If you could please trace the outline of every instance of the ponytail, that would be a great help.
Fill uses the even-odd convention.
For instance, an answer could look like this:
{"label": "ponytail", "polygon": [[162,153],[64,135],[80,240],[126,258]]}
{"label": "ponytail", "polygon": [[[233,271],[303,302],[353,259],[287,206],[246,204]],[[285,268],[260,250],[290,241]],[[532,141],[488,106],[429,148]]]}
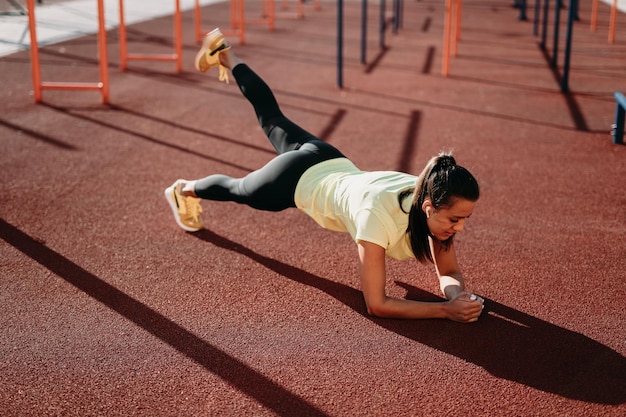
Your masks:
{"label": "ponytail", "polygon": [[[432,237],[427,224],[426,215],[422,209],[424,201],[429,200],[436,209],[449,207],[459,198],[471,201],[477,201],[479,197],[479,189],[477,181],[468,170],[458,165],[452,155],[446,153],[442,153],[437,156],[431,158],[419,176],[413,194],[413,201],[409,213],[407,232],[413,252],[417,260],[424,263],[433,261],[428,237]],[[451,243],[453,238],[441,242],[446,250]],[[400,201],[406,195],[400,194]]]}

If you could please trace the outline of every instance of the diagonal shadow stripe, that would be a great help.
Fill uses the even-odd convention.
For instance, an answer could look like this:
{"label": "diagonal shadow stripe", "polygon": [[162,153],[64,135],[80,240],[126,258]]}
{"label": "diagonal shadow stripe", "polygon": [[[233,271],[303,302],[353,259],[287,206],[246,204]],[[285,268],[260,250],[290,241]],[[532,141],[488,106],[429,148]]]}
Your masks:
{"label": "diagonal shadow stripe", "polygon": [[332,134],[341,123],[345,117],[348,112],[344,109],[340,108],[334,113],[329,121],[326,126],[322,129],[320,134],[317,136],[323,141],[328,142],[328,140]]}
{"label": "diagonal shadow stripe", "polygon": [[[192,235],[201,240],[247,257],[290,280],[318,289],[385,329],[414,341],[480,366],[493,375],[546,392],[585,402],[613,405],[626,403],[626,358],[608,347],[579,333],[568,330],[491,300],[485,300],[485,311],[478,323],[469,325],[443,320],[402,320],[375,318],[367,314],[361,291],[344,284],[338,283],[257,253],[246,247],[208,230],[202,230]],[[395,283],[407,290],[407,299],[426,301],[443,301],[440,297],[402,282]]]}
{"label": "diagonal shadow stripe", "polygon": [[404,145],[400,155],[400,159],[397,170],[401,172],[415,172],[411,165],[413,158],[416,153],[418,136],[418,133],[420,126],[422,112],[418,110],[413,110],[410,115],[404,140]]}
{"label": "diagonal shadow stripe", "polygon": [[379,52],[371,63],[367,65],[364,72],[368,74],[372,73],[380,64],[382,61],[384,57],[388,52],[390,48],[386,47],[383,47]]}
{"label": "diagonal shadow stripe", "polygon": [[66,281],[159,339],[221,378],[236,389],[248,395],[281,416],[327,416],[322,411],[298,396],[290,392],[240,361],[195,335],[156,311],[109,284],[5,221],[0,218],[0,237],[9,244]]}
{"label": "diagonal shadow stripe", "polygon": [[31,137],[42,141],[48,144],[53,145],[60,148],[68,150],[77,150],[77,148],[72,145],[51,137],[22,126],[17,125],[13,123],[0,119],[0,125],[2,125],[18,132],[21,132]]}
{"label": "diagonal shadow stripe", "polygon": [[433,61],[434,59],[436,50],[434,46],[429,46],[427,49],[421,73],[424,74],[430,74],[432,70]]}
{"label": "diagonal shadow stripe", "polygon": [[81,120],[87,121],[100,126],[111,129],[142,139],[146,141],[195,156],[199,157],[233,167],[248,172],[252,171],[252,169],[207,155],[182,146],[156,139],[148,135],[134,131],[130,129],[126,128],[94,118],[74,113],[71,112],[63,108],[46,103],[41,103],[41,105]]}
{"label": "diagonal shadow stripe", "polygon": [[[113,110],[130,114],[136,117],[171,126],[172,127],[199,135],[204,136],[231,144],[233,144],[249,148],[261,152],[275,155],[275,151],[270,149],[220,135],[209,133],[203,130],[187,126],[165,119],[139,112],[123,106],[114,104],[109,104],[108,107]],[[63,110],[67,111],[69,110],[65,109]]]}
{"label": "diagonal shadow stripe", "polygon": [[[577,130],[588,132],[589,128],[587,124],[583,113],[574,96],[571,92],[562,92],[565,101],[568,109],[569,109],[572,120],[575,125]],[[550,64],[551,58],[546,50],[540,48],[540,53],[541,51],[555,80],[560,86],[562,78],[558,68],[552,67]]]}

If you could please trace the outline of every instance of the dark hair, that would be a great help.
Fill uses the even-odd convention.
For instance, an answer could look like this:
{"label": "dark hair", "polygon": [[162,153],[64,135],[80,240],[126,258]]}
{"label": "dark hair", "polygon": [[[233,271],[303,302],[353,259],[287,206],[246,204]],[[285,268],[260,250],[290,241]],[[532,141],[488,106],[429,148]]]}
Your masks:
{"label": "dark hair", "polygon": [[[409,214],[407,232],[413,252],[417,260],[423,263],[433,262],[429,241],[430,232],[427,225],[426,215],[421,208],[425,200],[430,200],[435,209],[451,207],[457,198],[466,199],[470,201],[477,201],[479,197],[479,187],[477,181],[469,171],[461,166],[457,165],[455,160],[449,153],[442,153],[437,156],[431,158],[419,176],[415,189],[404,191],[399,196],[400,206],[404,198],[413,193],[413,199]],[[448,248],[452,241],[453,237],[443,242],[444,248]]]}

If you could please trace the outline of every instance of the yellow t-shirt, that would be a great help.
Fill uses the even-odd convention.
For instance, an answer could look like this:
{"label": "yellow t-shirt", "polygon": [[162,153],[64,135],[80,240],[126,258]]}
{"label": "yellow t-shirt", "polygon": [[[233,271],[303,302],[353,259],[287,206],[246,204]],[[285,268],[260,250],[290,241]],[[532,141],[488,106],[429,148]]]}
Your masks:
{"label": "yellow t-shirt", "polygon": [[400,260],[414,257],[406,231],[408,223],[408,213],[412,200],[411,195],[403,200],[404,212],[399,206],[398,193],[415,187],[418,177],[408,174],[390,171],[381,171],[367,172],[359,170],[351,161],[345,158],[336,158],[317,164],[305,171],[297,185],[295,193],[295,201],[297,208],[306,213],[325,229],[349,233],[355,241],[367,241],[385,248],[387,256]]}

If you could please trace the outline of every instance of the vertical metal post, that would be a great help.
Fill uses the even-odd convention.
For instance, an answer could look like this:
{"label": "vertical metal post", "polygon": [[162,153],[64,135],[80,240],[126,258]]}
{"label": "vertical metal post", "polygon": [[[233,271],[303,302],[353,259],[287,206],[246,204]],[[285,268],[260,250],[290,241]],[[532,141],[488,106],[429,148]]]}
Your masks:
{"label": "vertical metal post", "polygon": [[549,0],[544,0],[543,16],[542,27],[542,39],[540,44],[541,48],[541,49],[545,50],[546,48],[547,32],[547,24],[549,13]]}
{"label": "vertical metal post", "polygon": [[596,31],[597,25],[597,20],[598,4],[598,0],[592,0],[592,6],[590,22],[590,30],[592,31]]}
{"label": "vertical metal post", "polygon": [[175,47],[175,51],[176,71],[180,73],[182,70],[183,65],[182,61],[183,53],[183,40],[182,42],[183,31],[182,14],[180,6],[180,0],[176,0],[175,3],[174,28]]}
{"label": "vertical metal post", "polygon": [[617,4],[617,0],[613,0],[610,16],[609,25],[609,29],[608,42],[613,45],[615,38],[615,30],[617,11],[618,13]]}
{"label": "vertical metal post", "polygon": [[527,19],[526,8],[527,10],[527,2],[526,0],[522,0],[518,3],[515,4],[520,8],[520,13],[518,17],[518,20],[522,21],[526,21]]}
{"label": "vertical metal post", "polygon": [[194,9],[194,27],[195,37],[196,43],[200,44],[202,41],[203,34],[202,33],[202,27],[201,8],[199,2],[199,0],[195,0]]}
{"label": "vertical metal post", "polygon": [[362,0],[361,17],[361,63],[366,65],[367,61],[367,19],[367,10],[368,6],[367,4],[367,0]]}
{"label": "vertical metal post", "polygon": [[540,7],[540,0],[536,0],[535,3],[534,13],[533,24],[533,35],[537,36],[539,33],[539,27]]}
{"label": "vertical metal post", "polygon": [[393,34],[397,34],[399,30],[399,25],[400,17],[399,19],[400,11],[400,0],[393,0]]}
{"label": "vertical metal post", "polygon": [[613,124],[611,133],[613,137],[613,144],[623,144],[624,131],[625,127],[626,99],[622,93],[616,92],[614,95],[617,103],[616,105],[616,109],[615,124]]}
{"label": "vertical metal post", "polygon": [[28,8],[28,14],[30,38],[30,48],[31,64],[33,84],[34,98],[37,103],[42,102],[41,83],[41,78],[39,52],[36,31],[35,7],[33,1],[34,0],[28,0],[27,6]]}
{"label": "vertical metal post", "polygon": [[561,0],[556,0],[555,5],[554,29],[553,42],[553,48],[551,62],[551,67],[555,68],[557,67],[558,55],[559,40],[560,22],[560,12],[562,4],[561,5]]}
{"label": "vertical metal post", "polygon": [[452,32],[454,36],[451,36],[450,41],[452,44],[451,52],[452,56],[457,57],[458,43],[461,38],[460,32],[461,34],[462,6],[462,0],[454,0],[456,4],[453,7],[452,13],[454,14],[454,21],[452,25]]}
{"label": "vertical metal post", "polygon": [[446,0],[445,9],[444,34],[443,46],[442,57],[442,75],[447,78],[449,71],[450,45],[452,19],[453,3],[454,0]]}
{"label": "vertical metal post", "polygon": [[119,0],[119,22],[118,31],[119,43],[120,65],[120,69],[124,72],[127,68],[127,55],[128,57],[127,48],[127,38],[125,21],[124,0]]}
{"label": "vertical metal post", "polygon": [[576,8],[578,0],[569,0],[569,5],[567,27],[566,37],[565,54],[565,58],[563,72],[561,80],[561,91],[566,94],[569,90],[569,73],[571,54],[571,49],[573,29],[573,25],[576,18]]}
{"label": "vertical metal post", "polygon": [[337,0],[337,84],[338,88],[343,89],[343,0]]}
{"label": "vertical metal post", "polygon": [[386,21],[385,17],[386,5],[386,1],[384,0],[380,0],[380,17],[379,40],[379,45],[381,49],[385,49],[385,37]]}
{"label": "vertical metal post", "polygon": [[100,83],[98,83],[101,92],[102,104],[109,104],[109,91],[108,64],[108,56],[106,36],[105,15],[104,0],[98,0],[98,43],[99,65]]}

